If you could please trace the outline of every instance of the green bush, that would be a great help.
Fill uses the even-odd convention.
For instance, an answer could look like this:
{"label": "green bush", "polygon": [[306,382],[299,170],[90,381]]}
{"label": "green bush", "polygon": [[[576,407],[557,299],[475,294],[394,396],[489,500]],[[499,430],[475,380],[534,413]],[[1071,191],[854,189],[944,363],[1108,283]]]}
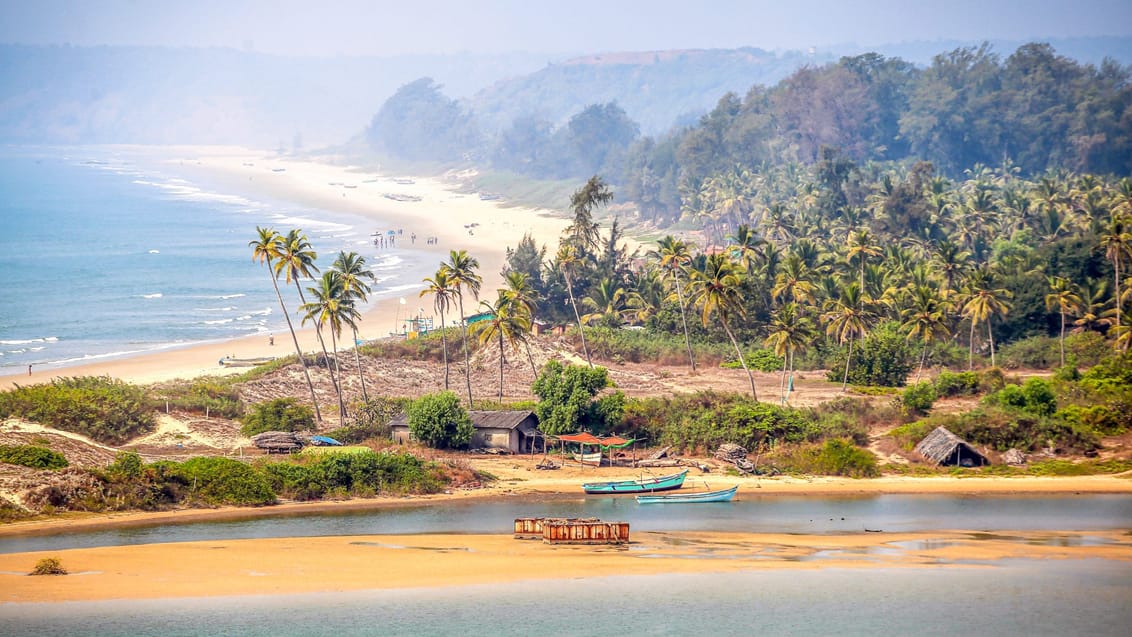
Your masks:
{"label": "green bush", "polygon": [[278,398],[253,405],[251,413],[244,418],[241,434],[248,437],[268,431],[282,431],[291,432],[315,430],[314,414],[311,408],[298,403],[294,398]]}
{"label": "green bush", "polygon": [[158,403],[165,402],[170,408],[195,413],[228,418],[237,418],[243,413],[244,407],[234,382],[228,378],[205,377],[187,382],[172,383],[154,390],[154,398]]}
{"label": "green bush", "polygon": [[1024,411],[1039,416],[1050,416],[1056,409],[1056,398],[1049,383],[1041,378],[1030,378],[1021,386],[1013,384],[1008,384],[1000,390],[987,396],[984,400],[986,404]]}
{"label": "green bush", "polygon": [[289,462],[273,462],[264,464],[259,467],[272,490],[285,498],[302,501],[319,499],[327,492],[327,486],[323,479],[323,475],[317,468]]}
{"label": "green bush", "polygon": [[427,394],[409,404],[407,411],[409,429],[415,439],[428,446],[435,448],[462,448],[468,445],[474,432],[470,417],[460,404],[457,395],[449,390],[435,394]]}
{"label": "green bush", "polygon": [[256,471],[248,465],[233,459],[217,457],[198,457],[170,467],[166,478],[181,483],[186,488],[186,498],[191,502],[197,502],[209,505],[220,505],[255,506],[275,503],[276,497],[263,474]]}
{"label": "green bush", "polygon": [[[881,325],[868,334],[862,342],[853,347],[852,358],[849,366],[848,381],[854,385],[894,387],[903,387],[915,362],[909,345],[905,336],[901,334],[898,323],[889,322]],[[826,376],[831,382],[842,382],[848,351],[847,345],[838,355]]]}
{"label": "green bush", "polygon": [[[605,327],[587,328],[585,333],[587,346],[592,356],[603,360],[639,363],[654,363],[662,365],[688,365],[687,347],[682,332],[678,334],[650,329],[643,330],[615,329]],[[692,340],[693,355],[698,365],[710,366],[718,364],[728,353],[729,345],[716,342],[708,343]],[[567,339],[580,350],[581,341],[575,329],[567,334]]]}
{"label": "green bush", "polygon": [[[774,354],[773,350],[765,349],[760,349],[746,354],[746,364],[751,369],[766,372],[782,371],[785,363],[784,359]],[[743,366],[736,360],[729,360],[721,365],[721,367],[731,369],[741,368]]]}
{"label": "green bush", "polygon": [[939,397],[969,396],[978,394],[980,389],[980,382],[979,375],[973,371],[957,372],[941,371],[935,382],[935,388]]}
{"label": "green bush", "polygon": [[930,411],[937,397],[936,390],[933,383],[925,380],[905,388],[901,395],[900,400],[902,407],[910,414],[923,414]]}
{"label": "green bush", "polygon": [[372,495],[385,492],[402,493],[433,493],[443,488],[443,483],[437,475],[417,457],[407,453],[398,454],[369,452],[369,453],[327,455],[318,459],[311,469],[328,489],[356,495]]}
{"label": "green bush", "polygon": [[154,428],[154,404],[140,387],[107,377],[73,377],[57,379],[48,384],[39,384],[0,392],[0,418],[19,417],[50,427],[84,435],[104,444],[119,445]]}
{"label": "green bush", "polygon": [[787,448],[773,454],[767,459],[782,471],[798,474],[815,475],[832,475],[857,478],[877,477],[879,472],[875,456],[867,450],[855,446],[846,440],[831,439],[822,444],[810,444]]}
{"label": "green bush", "polygon": [[0,445],[0,462],[40,469],[61,469],[67,467],[69,463],[63,454],[46,448],[32,445]]}
{"label": "green bush", "polygon": [[1058,338],[1046,336],[1033,336],[1003,346],[999,351],[997,357],[1003,368],[1010,369],[1028,368],[1039,369],[1049,369],[1060,363],[1060,342]]}

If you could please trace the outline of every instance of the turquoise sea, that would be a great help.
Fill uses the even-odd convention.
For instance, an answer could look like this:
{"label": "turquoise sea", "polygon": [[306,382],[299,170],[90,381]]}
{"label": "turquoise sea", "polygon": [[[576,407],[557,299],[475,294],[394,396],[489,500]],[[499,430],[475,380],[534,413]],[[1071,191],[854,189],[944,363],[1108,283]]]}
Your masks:
{"label": "turquoise sea", "polygon": [[[186,178],[175,162],[166,161],[154,151],[96,147],[0,147],[0,269],[6,286],[0,308],[0,374],[21,372],[30,364],[38,368],[54,368],[199,343],[286,330],[265,266],[253,263],[248,246],[257,226],[268,225],[282,232],[296,227],[305,231],[318,255],[320,268],[329,264],[339,250],[356,251],[365,256],[379,280],[374,298],[403,295],[425,276],[425,254],[408,249],[374,249],[370,234],[385,230],[379,222],[344,213],[254,197]],[[287,299],[290,311],[298,306],[297,299]],[[361,334],[371,339],[381,334]]]}

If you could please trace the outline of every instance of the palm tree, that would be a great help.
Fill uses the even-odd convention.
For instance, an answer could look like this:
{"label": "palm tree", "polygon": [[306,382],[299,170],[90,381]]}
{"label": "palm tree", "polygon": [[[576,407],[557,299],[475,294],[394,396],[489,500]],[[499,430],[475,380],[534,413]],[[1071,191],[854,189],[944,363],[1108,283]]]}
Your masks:
{"label": "palm tree", "polygon": [[582,323],[587,324],[599,323],[608,327],[617,327],[621,325],[626,308],[626,294],[624,288],[608,277],[604,277],[593,286],[589,295],[582,300],[584,306],[592,311],[581,317]]}
{"label": "palm tree", "polygon": [[449,257],[449,261],[441,266],[447,269],[447,275],[456,292],[461,319],[461,325],[465,357],[465,372],[469,409],[473,403],[470,379],[470,357],[466,319],[463,308],[463,302],[464,290],[471,292],[474,298],[478,299],[478,295],[482,281],[481,277],[475,272],[479,267],[479,261],[462,250],[451,250]]}
{"label": "palm tree", "polygon": [[457,296],[457,290],[449,276],[448,269],[442,264],[432,278],[426,278],[422,281],[428,285],[419,293],[420,297],[430,294],[434,295],[434,307],[440,315],[440,329],[442,340],[442,352],[445,370],[444,379],[445,391],[449,390],[449,366],[445,314],[452,306],[453,302]]}
{"label": "palm tree", "polygon": [[691,260],[691,255],[688,244],[669,235],[658,241],[659,266],[663,270],[671,274],[673,282],[672,286],[675,290],[679,305],[686,346],[692,371],[696,372],[696,364],[690,343],[690,339],[687,325],[683,295],[683,285],[680,280],[680,273],[685,271]]}
{"label": "palm tree", "polygon": [[512,312],[518,315],[522,315],[526,320],[526,333],[522,340],[532,371],[533,377],[537,378],[537,371],[530,348],[529,337],[533,334],[535,309],[540,294],[531,284],[529,276],[525,273],[516,271],[508,271],[505,276],[504,282],[507,287],[505,292],[513,303]]}
{"label": "palm tree", "polygon": [[814,332],[814,325],[810,319],[802,315],[796,303],[787,303],[780,308],[772,318],[769,328],[769,334],[765,342],[769,346],[773,347],[775,354],[784,358],[782,378],[780,382],[781,400],[785,405],[787,401],[787,378],[788,370],[792,377],[794,356],[795,352],[802,350],[813,340]]}
{"label": "palm tree", "polygon": [[[288,234],[277,239],[277,250],[279,258],[275,265],[276,275],[283,274],[287,283],[293,282],[299,294],[300,300],[304,306],[307,302],[299,279],[304,278],[313,278],[313,273],[320,271],[315,264],[318,255],[312,248],[305,234],[297,229],[291,229]],[[330,363],[329,356],[321,331],[316,329],[316,336],[324,356],[330,376],[336,392],[338,392],[338,382]]]}
{"label": "palm tree", "polygon": [[853,233],[850,237],[847,246],[846,258],[851,262],[855,260],[859,261],[860,285],[863,291],[865,285],[864,279],[865,273],[865,266],[869,257],[876,257],[882,255],[882,250],[874,241],[866,228]]}
{"label": "palm tree", "polygon": [[907,331],[907,338],[912,339],[918,337],[922,340],[923,348],[915,381],[920,379],[930,346],[935,341],[947,338],[951,335],[947,325],[947,302],[935,289],[925,286],[917,286],[911,293],[910,305],[901,311],[902,328]]}
{"label": "palm tree", "polygon": [[575,246],[564,239],[560,244],[556,259],[564,277],[570,302],[575,314],[584,353],[589,367],[593,368],[585,337],[582,319],[578,311],[572,287],[571,270],[579,261],[578,251]]}
{"label": "palm tree", "polygon": [[517,301],[505,290],[499,290],[497,299],[494,305],[483,300],[480,305],[483,312],[492,314],[492,318],[478,323],[475,329],[478,334],[480,343],[484,345],[495,339],[499,345],[499,389],[498,400],[502,404],[504,379],[504,342],[509,342],[516,351],[519,344],[523,342],[530,329],[530,320]]}
{"label": "palm tree", "polygon": [[[323,273],[316,285],[308,288],[313,297],[312,301],[303,305],[300,310],[304,313],[303,325],[309,320],[315,323],[316,331],[321,332],[324,326],[329,328],[334,356],[334,367],[328,366],[333,378],[336,372],[340,380],[341,374],[338,366],[337,343],[344,324],[355,325],[359,315],[351,299],[347,298],[342,277],[338,271],[331,269]],[[340,381],[335,384],[338,398],[340,419],[344,419],[347,414]]]}
{"label": "palm tree", "polygon": [[[355,252],[348,253],[341,251],[332,265],[332,269],[340,274],[343,287],[343,298],[353,303],[360,302],[368,302],[368,295],[371,290],[370,283],[376,281],[373,272],[366,268],[366,259]],[[351,327],[354,345],[355,361],[364,401],[369,401],[361,365],[356,321],[348,323]]]}
{"label": "palm tree", "polygon": [[745,357],[733,334],[728,321],[729,316],[734,315],[743,316],[744,312],[739,290],[741,282],[737,265],[724,254],[717,253],[706,256],[702,270],[692,270],[694,294],[693,302],[702,308],[701,318],[703,325],[707,326],[713,314],[717,314],[721,324],[736,352],[739,361],[749,378],[753,399],[758,400],[756,387],[753,375],[746,362]]}
{"label": "palm tree", "polygon": [[305,360],[289,315],[277,284],[277,276],[273,262],[279,255],[277,250],[279,236],[277,232],[270,228],[257,227],[258,238],[249,242],[249,247],[253,248],[253,262],[266,263],[280,305],[295,347],[296,353],[303,370],[304,375],[307,382],[318,423],[322,422],[321,413],[318,402]]}
{"label": "palm tree", "polygon": [[1129,230],[1125,220],[1121,214],[1115,212],[1111,217],[1107,228],[1100,238],[1100,247],[1104,249],[1106,258],[1112,261],[1114,269],[1115,311],[1115,325],[1122,325],[1121,316],[1122,311],[1121,288],[1121,265],[1126,255],[1132,254],[1132,234]]}
{"label": "palm tree", "polygon": [[1045,303],[1048,310],[1057,310],[1060,316],[1060,366],[1065,367],[1065,339],[1066,315],[1080,310],[1082,300],[1075,292],[1068,279],[1061,277],[1051,276],[1046,278],[1051,290],[1045,297]]}
{"label": "palm tree", "polygon": [[863,339],[867,333],[869,324],[874,316],[864,305],[860,286],[854,281],[844,287],[838,299],[827,301],[826,310],[820,318],[827,323],[826,334],[836,338],[841,345],[849,344],[843,382],[842,392],[847,391],[847,379],[852,359],[853,343],[854,339]]}
{"label": "palm tree", "polygon": [[1086,279],[1080,288],[1081,306],[1073,315],[1078,317],[1074,322],[1073,333],[1092,331],[1102,332],[1112,325],[1112,319],[1106,317],[1110,311],[1105,309],[1108,302],[1107,291],[1107,281],[1092,279]]}
{"label": "palm tree", "polygon": [[[971,322],[971,334],[972,342],[975,329],[978,324],[985,321],[987,323],[992,367],[996,365],[992,323],[993,316],[1006,314],[1010,308],[1009,302],[1005,300],[1013,296],[1008,289],[994,287],[994,276],[992,271],[986,268],[982,268],[975,273],[969,283],[970,289],[962,312]],[[969,356],[969,367],[972,360]],[[971,345],[973,353],[973,341]]]}
{"label": "palm tree", "polygon": [[813,302],[816,287],[813,282],[811,273],[799,255],[790,252],[775,279],[774,286],[771,290],[772,299],[777,300],[783,299],[792,303]]}

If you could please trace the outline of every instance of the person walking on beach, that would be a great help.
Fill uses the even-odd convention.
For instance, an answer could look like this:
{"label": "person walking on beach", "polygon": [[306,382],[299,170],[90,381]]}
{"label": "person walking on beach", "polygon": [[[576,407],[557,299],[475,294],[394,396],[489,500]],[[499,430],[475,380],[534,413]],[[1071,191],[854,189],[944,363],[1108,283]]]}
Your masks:
{"label": "person walking on beach", "polygon": [[273,346],[274,344],[274,339],[273,334],[271,335],[269,335],[269,346]]}
{"label": "person walking on beach", "polygon": [[28,367],[28,375],[31,376],[32,374],[32,364],[29,364]]}

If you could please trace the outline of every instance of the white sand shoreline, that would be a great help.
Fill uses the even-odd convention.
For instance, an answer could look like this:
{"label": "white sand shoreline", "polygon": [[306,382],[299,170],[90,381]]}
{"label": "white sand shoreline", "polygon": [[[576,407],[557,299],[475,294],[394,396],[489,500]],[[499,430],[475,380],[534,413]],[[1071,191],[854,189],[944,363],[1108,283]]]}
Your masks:
{"label": "white sand shoreline", "polygon": [[[499,285],[507,247],[515,246],[527,232],[539,242],[553,245],[569,221],[546,210],[504,207],[497,201],[483,201],[476,196],[458,193],[454,185],[433,178],[390,176],[354,167],[309,160],[280,157],[273,153],[234,147],[192,146],[154,147],[106,147],[147,155],[186,179],[204,182],[225,194],[247,194],[300,204],[319,210],[348,213],[370,219],[383,228],[402,229],[397,245],[435,254],[437,265],[448,257],[449,250],[466,250],[481,263],[479,272],[484,280],[481,295],[490,299]],[[284,356],[294,351],[286,331],[274,334],[274,347],[263,334],[211,342],[166,346],[155,350],[84,363],[0,376],[0,388],[46,382],[58,377],[104,375],[139,383],[239,372],[219,367],[218,360],[225,356],[249,357]],[[413,298],[408,308],[431,308],[431,298],[417,299],[418,291],[411,290],[375,301],[360,323],[360,333],[370,338],[390,333],[406,314],[397,297]],[[300,346],[309,353],[318,347],[312,329],[300,330]],[[420,201],[395,201],[384,196],[388,193],[419,197]],[[435,246],[424,241],[428,236],[438,237]],[[471,234],[466,227],[478,223]],[[276,227],[283,233],[290,228]]]}

